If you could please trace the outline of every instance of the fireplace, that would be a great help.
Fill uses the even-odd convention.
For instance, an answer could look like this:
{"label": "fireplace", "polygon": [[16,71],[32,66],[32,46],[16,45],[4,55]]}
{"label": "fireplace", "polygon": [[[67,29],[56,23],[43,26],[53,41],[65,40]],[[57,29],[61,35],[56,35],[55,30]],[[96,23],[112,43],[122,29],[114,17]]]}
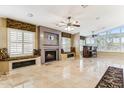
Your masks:
{"label": "fireplace", "polygon": [[55,61],[57,58],[55,57],[57,57],[56,53],[57,55],[56,50],[51,50],[49,51],[45,51],[45,62]]}
{"label": "fireplace", "polygon": [[38,33],[39,37],[38,35],[39,39],[38,40],[39,44],[39,46],[38,46],[40,50],[41,48],[41,62],[42,64],[48,62],[58,60],[60,60],[61,55],[60,57],[61,51],[61,31],[55,30],[57,29],[52,29],[47,27],[41,26],[38,27],[39,32],[38,30],[39,34]]}

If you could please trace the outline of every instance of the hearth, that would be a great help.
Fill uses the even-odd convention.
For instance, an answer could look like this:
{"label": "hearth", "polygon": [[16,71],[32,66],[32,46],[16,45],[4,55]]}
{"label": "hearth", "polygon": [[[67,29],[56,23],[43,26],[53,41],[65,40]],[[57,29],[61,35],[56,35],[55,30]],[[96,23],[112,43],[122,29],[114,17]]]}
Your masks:
{"label": "hearth", "polygon": [[55,61],[56,59],[56,55],[57,57],[56,52],[56,51],[51,50],[49,51],[45,51],[45,62]]}

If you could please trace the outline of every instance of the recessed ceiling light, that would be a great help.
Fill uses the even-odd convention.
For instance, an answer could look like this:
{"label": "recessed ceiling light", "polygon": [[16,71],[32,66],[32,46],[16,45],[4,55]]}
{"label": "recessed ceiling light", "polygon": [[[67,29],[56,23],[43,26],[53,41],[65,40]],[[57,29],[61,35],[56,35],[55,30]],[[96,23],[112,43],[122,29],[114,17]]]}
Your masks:
{"label": "recessed ceiling light", "polygon": [[28,17],[32,17],[35,16],[31,13],[28,13],[27,15]]}

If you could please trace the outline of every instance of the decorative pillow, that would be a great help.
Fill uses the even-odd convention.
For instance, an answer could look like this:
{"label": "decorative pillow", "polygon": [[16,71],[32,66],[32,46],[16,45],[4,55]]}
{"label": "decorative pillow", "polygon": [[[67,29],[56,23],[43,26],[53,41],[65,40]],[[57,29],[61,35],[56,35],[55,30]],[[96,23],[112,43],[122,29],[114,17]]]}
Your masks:
{"label": "decorative pillow", "polygon": [[9,57],[7,48],[3,48],[1,49],[0,50],[0,61],[3,61],[8,59]]}
{"label": "decorative pillow", "polygon": [[41,56],[41,49],[33,49],[33,55],[36,56]]}

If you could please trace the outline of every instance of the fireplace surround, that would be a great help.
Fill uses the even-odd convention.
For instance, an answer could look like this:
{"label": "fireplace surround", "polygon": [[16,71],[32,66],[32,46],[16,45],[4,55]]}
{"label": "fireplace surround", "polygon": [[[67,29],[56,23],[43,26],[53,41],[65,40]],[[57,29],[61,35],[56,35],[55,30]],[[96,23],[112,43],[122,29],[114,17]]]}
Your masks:
{"label": "fireplace surround", "polygon": [[38,46],[40,50],[41,48],[41,63],[44,63],[52,61],[59,60],[60,59],[61,49],[61,31],[60,31],[46,27],[42,26],[39,26],[38,29],[39,35],[38,33],[39,37],[39,40],[38,38],[39,42],[38,40],[39,46]]}

